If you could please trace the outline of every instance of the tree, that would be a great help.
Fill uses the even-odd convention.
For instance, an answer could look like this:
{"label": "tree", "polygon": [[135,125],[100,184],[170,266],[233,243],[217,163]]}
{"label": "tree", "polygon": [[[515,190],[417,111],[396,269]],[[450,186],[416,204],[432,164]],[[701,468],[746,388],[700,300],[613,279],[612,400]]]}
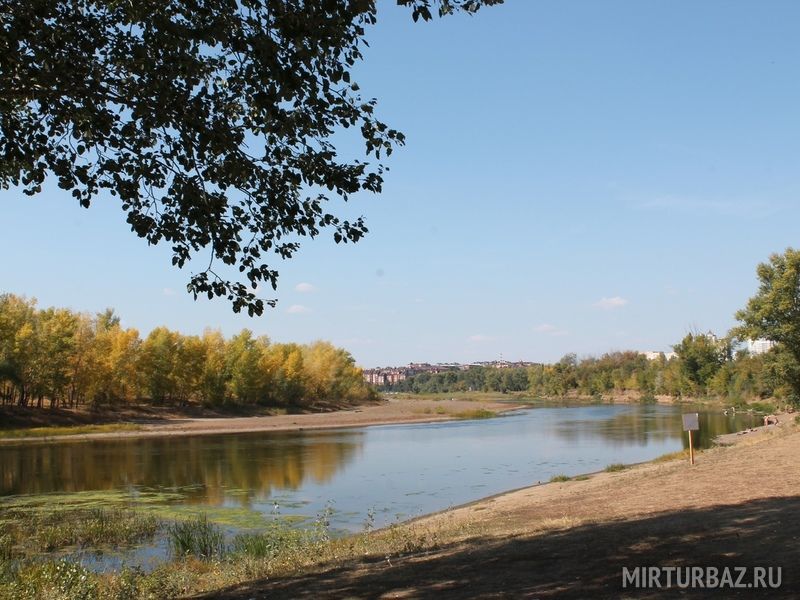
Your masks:
{"label": "tree", "polygon": [[179,334],[171,331],[165,327],[159,327],[152,330],[141,346],[141,350],[139,355],[138,368],[142,378],[142,384],[151,401],[157,404],[163,403],[175,398],[177,391],[176,371],[177,355],[180,342]]}
{"label": "tree", "polygon": [[[381,192],[384,166],[340,157],[333,140],[342,129],[357,128],[369,157],[379,160],[405,141],[403,135],[375,117],[376,100],[362,98],[350,70],[361,57],[367,27],[377,21],[375,0],[138,0],[132,3],[91,0],[39,0],[32,2],[4,2],[0,17],[0,186],[21,185],[27,194],[36,194],[50,175],[85,208],[102,191],[118,197],[132,230],[150,244],[169,243],[173,265],[181,267],[204,251],[209,266],[191,275],[187,288],[193,295],[226,296],[235,311],[262,314],[265,302],[253,292],[261,281],[276,289],[278,272],[270,266],[273,254],[285,259],[297,252],[300,239],[332,227],[335,242],[357,242],[367,231],[362,218],[342,220],[326,207],[333,196],[345,201],[358,191]],[[412,9],[413,20],[432,18],[432,2],[440,16],[459,11],[473,12],[503,0],[397,0]],[[228,275],[231,267],[241,275]]]}
{"label": "tree", "polygon": [[36,300],[29,300],[9,294],[2,294],[0,298],[0,380],[3,384],[3,402],[12,401],[17,398],[20,405],[25,405],[30,392],[31,354],[32,350],[25,340],[30,339],[33,333],[32,323],[36,313]]}
{"label": "tree", "polygon": [[680,343],[672,347],[678,356],[681,373],[690,386],[690,393],[699,394],[706,394],[711,380],[723,364],[727,353],[728,343],[719,341],[716,337],[709,334],[698,334],[688,333]]}
{"label": "tree", "polygon": [[264,338],[254,339],[251,331],[244,329],[230,340],[226,347],[227,370],[230,375],[229,385],[231,394],[239,403],[253,405],[264,400],[263,377],[259,364],[262,355],[268,345],[268,341]]}
{"label": "tree", "polygon": [[60,399],[66,398],[76,333],[79,325],[78,319],[75,314],[65,309],[55,309],[51,308],[40,312],[37,319],[38,323],[37,340],[35,346],[35,354],[38,360],[37,370],[40,384],[37,404],[41,407],[44,397],[50,398],[51,406],[57,406]]}
{"label": "tree", "polygon": [[226,399],[228,372],[226,357],[226,342],[220,330],[208,330],[204,332],[202,339],[205,350],[204,366],[200,384],[200,397],[204,403],[222,405]]}
{"label": "tree", "polygon": [[790,247],[782,254],[771,254],[768,262],[759,264],[757,268],[757,275],[760,283],[758,291],[748,302],[746,307],[736,313],[736,318],[742,323],[731,332],[738,337],[752,339],[765,338],[778,344],[777,351],[784,354],[794,365],[787,364],[781,369],[787,376],[786,384],[790,386],[793,394],[793,401],[800,401],[800,311],[800,251]]}

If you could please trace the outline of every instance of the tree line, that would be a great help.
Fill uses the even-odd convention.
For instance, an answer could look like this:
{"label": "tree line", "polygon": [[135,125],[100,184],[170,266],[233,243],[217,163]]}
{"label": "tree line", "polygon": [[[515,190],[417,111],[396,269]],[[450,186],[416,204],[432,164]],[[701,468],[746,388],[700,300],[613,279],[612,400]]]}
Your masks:
{"label": "tree line", "polygon": [[792,398],[792,387],[787,383],[792,366],[791,355],[777,346],[765,354],[751,355],[745,350],[734,351],[731,339],[717,340],[713,335],[689,333],[674,347],[676,356],[668,359],[663,353],[653,360],[636,351],[611,352],[598,357],[579,358],[574,354],[567,354],[556,363],[517,368],[474,367],[467,370],[438,373],[420,373],[385,389],[393,391],[416,393],[440,393],[474,391],[497,392],[523,392],[542,397],[595,396],[634,393],[645,399],[660,395],[679,397],[713,396],[735,400],[742,400],[772,397],[786,399]]}
{"label": "tree line", "polygon": [[92,316],[61,308],[38,309],[35,300],[4,293],[0,298],[0,401],[4,405],[51,407],[75,407],[86,404],[125,403],[169,404],[195,402],[210,406],[277,406],[308,407],[317,402],[357,403],[375,398],[375,392],[364,382],[361,370],[348,352],[322,340],[311,344],[274,343],[245,329],[231,338],[225,338],[219,330],[208,329],[200,336],[185,335],[164,327],[155,328],[143,340],[136,329],[122,327],[113,309]]}
{"label": "tree line", "polygon": [[[740,323],[721,339],[710,333],[689,333],[673,348],[675,356],[668,359],[663,353],[653,361],[637,351],[615,352],[579,360],[575,354],[567,354],[555,364],[542,364],[527,368],[492,369],[480,368],[435,374],[422,373],[391,386],[391,390],[422,393],[467,391],[524,392],[542,396],[563,397],[572,394],[599,396],[604,394],[634,392],[646,399],[655,395],[684,396],[715,396],[736,400],[774,397],[800,404],[800,251],[789,247],[782,253],[773,253],[767,262],[759,264],[756,270],[759,286],[757,292],[735,316]],[[760,338],[773,342],[767,353],[752,355],[740,348],[742,340]]]}

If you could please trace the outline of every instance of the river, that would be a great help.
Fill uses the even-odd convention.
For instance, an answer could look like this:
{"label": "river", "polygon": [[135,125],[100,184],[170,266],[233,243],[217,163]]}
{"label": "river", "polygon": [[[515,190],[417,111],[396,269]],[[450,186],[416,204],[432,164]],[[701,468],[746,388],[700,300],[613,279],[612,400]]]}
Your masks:
{"label": "river", "polygon": [[[361,530],[368,519],[377,527],[547,480],[556,475],[573,475],[601,470],[610,464],[642,462],[683,448],[688,443],[680,423],[685,407],[654,405],[586,405],[578,406],[546,406],[516,411],[493,419],[326,430],[85,441],[0,446],[0,507],[49,507],[57,503],[85,507],[132,506],[158,510],[163,516],[177,518],[204,513],[231,531],[257,528],[276,517],[307,525],[325,511],[334,531],[347,532]],[[756,425],[756,418],[745,414],[734,416],[700,410],[699,446],[708,446],[714,436]]]}

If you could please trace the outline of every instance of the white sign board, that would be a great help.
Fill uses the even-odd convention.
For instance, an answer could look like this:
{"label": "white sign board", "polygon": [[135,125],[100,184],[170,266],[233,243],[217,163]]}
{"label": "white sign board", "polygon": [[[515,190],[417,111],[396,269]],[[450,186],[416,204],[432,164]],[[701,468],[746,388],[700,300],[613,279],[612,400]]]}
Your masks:
{"label": "white sign board", "polygon": [[699,413],[686,413],[682,415],[683,429],[685,431],[694,431],[699,430]]}

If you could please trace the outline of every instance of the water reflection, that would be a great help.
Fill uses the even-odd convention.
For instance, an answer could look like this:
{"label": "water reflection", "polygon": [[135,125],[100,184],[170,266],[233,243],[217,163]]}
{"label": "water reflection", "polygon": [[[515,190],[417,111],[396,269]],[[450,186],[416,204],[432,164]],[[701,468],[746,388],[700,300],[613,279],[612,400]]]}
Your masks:
{"label": "water reflection", "polygon": [[600,438],[609,444],[621,446],[635,445],[646,446],[655,442],[682,438],[684,448],[688,448],[688,436],[683,431],[680,413],[700,412],[700,430],[693,433],[695,448],[710,448],[717,436],[755,426],[761,422],[754,414],[740,413],[725,416],[722,412],[709,411],[690,406],[670,407],[646,405],[633,405],[628,409],[609,416],[605,406],[588,407],[558,423],[554,429],[560,437],[574,443],[593,438]]}
{"label": "water reflection", "polygon": [[323,484],[330,482],[339,470],[356,458],[363,445],[364,432],[355,430],[340,434],[333,432],[305,432],[262,435],[230,435],[194,437],[152,438],[16,446],[0,448],[0,495],[30,495],[57,492],[101,491],[128,488],[180,488],[187,502],[217,505],[232,499],[248,506],[253,499],[269,497],[275,490],[295,490],[310,483]]}
{"label": "water reflection", "polygon": [[[334,502],[333,527],[352,531],[362,528],[367,511],[375,512],[375,525],[439,510],[507,490],[548,481],[553,475],[569,475],[598,471],[613,463],[636,463],[679,450],[689,442],[681,426],[681,413],[693,410],[685,406],[637,405],[600,405],[594,406],[542,407],[495,419],[340,430],[143,439],[8,446],[0,446],[0,497],[0,506],[50,493],[120,493],[138,502],[147,494],[149,501],[179,509],[228,511],[247,508],[245,527],[255,525],[258,515],[270,515],[277,503],[282,515],[308,519]],[[714,436],[757,424],[755,416],[701,412],[701,431],[694,438],[698,447],[708,446]],[[41,503],[71,500],[44,496]]]}

